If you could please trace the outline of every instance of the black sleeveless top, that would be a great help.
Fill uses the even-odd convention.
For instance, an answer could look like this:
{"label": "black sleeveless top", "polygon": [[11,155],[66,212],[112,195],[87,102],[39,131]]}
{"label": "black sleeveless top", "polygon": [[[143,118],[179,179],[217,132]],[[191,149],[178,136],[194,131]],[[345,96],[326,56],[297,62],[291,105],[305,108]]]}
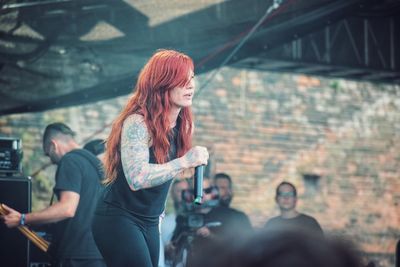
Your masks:
{"label": "black sleeveless top", "polygon": [[[150,188],[143,189],[136,191],[132,191],[129,186],[122,167],[122,163],[120,163],[116,180],[106,188],[104,195],[104,202],[115,207],[122,209],[134,215],[151,219],[157,219],[164,210],[168,191],[172,181],[172,179],[158,186]],[[168,161],[175,159],[177,155],[176,144],[178,129],[176,126],[173,130],[173,134],[169,139],[171,145],[170,146]],[[154,154],[153,147],[149,147],[149,152],[150,154],[149,163],[157,163]]]}

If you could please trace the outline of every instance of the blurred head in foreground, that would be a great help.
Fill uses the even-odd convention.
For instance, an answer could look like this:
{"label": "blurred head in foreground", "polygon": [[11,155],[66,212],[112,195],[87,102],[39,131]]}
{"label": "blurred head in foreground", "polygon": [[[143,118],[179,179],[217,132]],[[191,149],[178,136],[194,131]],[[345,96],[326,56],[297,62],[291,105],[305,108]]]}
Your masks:
{"label": "blurred head in foreground", "polygon": [[200,252],[195,257],[191,267],[198,267],[202,266],[213,267],[251,267],[255,266],[260,267],[331,267],[361,267],[361,261],[354,248],[350,243],[335,239],[328,239],[312,233],[289,230],[280,230],[270,231],[262,230],[253,234],[244,240],[236,240],[232,238],[228,240],[214,242]]}

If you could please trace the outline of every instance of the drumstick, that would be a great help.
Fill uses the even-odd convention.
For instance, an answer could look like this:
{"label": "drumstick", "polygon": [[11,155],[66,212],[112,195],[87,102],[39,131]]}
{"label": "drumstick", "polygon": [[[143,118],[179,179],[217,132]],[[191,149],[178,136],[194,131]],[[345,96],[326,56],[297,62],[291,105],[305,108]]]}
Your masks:
{"label": "drumstick", "polygon": [[48,248],[48,242],[26,227],[24,226],[18,226],[19,230],[30,240],[43,251],[46,252]]}
{"label": "drumstick", "polygon": [[[40,249],[45,252],[47,252],[49,246],[49,242],[44,239],[28,228],[29,227],[23,226],[17,226],[18,230],[23,234],[31,241]],[[8,212],[4,209],[3,204],[0,203],[0,214],[2,215],[6,215]]]}

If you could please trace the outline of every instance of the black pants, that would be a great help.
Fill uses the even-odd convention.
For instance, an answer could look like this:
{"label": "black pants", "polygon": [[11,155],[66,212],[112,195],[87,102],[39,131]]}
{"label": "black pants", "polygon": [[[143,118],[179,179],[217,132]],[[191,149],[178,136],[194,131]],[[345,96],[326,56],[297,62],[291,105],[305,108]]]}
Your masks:
{"label": "black pants", "polygon": [[150,221],[145,219],[136,217],[128,213],[112,207],[109,207],[106,211],[98,212],[94,215],[92,226],[92,230],[95,241],[108,267],[156,267],[158,264],[160,242],[159,237],[158,219]]}

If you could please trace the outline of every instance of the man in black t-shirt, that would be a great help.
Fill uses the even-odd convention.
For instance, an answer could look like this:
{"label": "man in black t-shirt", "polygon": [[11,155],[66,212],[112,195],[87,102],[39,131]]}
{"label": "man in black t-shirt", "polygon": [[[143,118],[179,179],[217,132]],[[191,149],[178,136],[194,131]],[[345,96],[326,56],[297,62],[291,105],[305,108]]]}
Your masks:
{"label": "man in black t-shirt", "polygon": [[6,206],[9,213],[3,218],[7,227],[14,227],[27,224],[32,225],[51,224],[52,234],[52,240],[48,251],[52,260],[52,266],[67,267],[73,266],[104,267],[105,264],[92,236],[91,224],[98,197],[102,191],[101,180],[103,176],[101,163],[99,159],[89,151],[80,148],[74,139],[75,133],[66,125],[62,123],[54,123],[47,126],[43,136],[43,148],[45,153],[57,167],[55,183],[53,190],[59,200],[43,210],[26,214],[22,214]]}
{"label": "man in black t-shirt", "polygon": [[221,206],[229,207],[233,197],[233,189],[232,180],[230,176],[228,174],[224,173],[218,173],[214,175],[214,180],[213,178],[214,185],[218,188],[219,194],[219,202]]}
{"label": "man in black t-shirt", "polygon": [[300,213],[296,210],[297,198],[297,191],[294,185],[291,183],[285,181],[280,183],[276,189],[276,194],[275,199],[280,209],[281,215],[274,217],[267,221],[265,228],[270,229],[284,229],[288,228],[292,229],[294,228],[303,231],[311,232],[318,235],[323,235],[323,231],[317,220],[310,216],[302,213]]}
{"label": "man in black t-shirt", "polygon": [[215,234],[223,236],[235,235],[244,234],[242,235],[248,234],[252,231],[252,227],[249,219],[247,215],[243,212],[233,208],[230,205],[233,198],[233,183],[231,178],[228,174],[224,173],[218,173],[214,175],[213,182],[218,190],[219,194],[219,205],[212,209],[207,213],[206,218],[209,222],[217,221],[221,221],[221,227],[217,227],[211,231]]}

